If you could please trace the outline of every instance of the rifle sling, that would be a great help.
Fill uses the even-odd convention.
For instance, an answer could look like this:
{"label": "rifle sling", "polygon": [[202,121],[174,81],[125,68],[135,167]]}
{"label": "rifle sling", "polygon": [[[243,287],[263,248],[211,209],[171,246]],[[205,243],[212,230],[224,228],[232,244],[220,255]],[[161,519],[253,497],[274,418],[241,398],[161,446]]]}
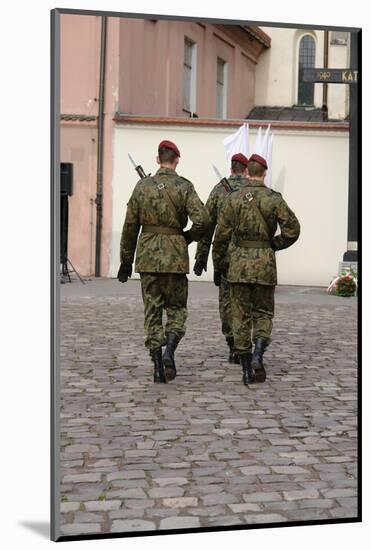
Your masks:
{"label": "rifle sling", "polygon": [[269,231],[267,223],[262,214],[262,213],[256,203],[255,200],[254,196],[250,193],[252,199],[248,199],[249,204],[254,210],[261,222],[265,231],[266,235],[264,240],[266,240],[270,241],[269,235]]}
{"label": "rifle sling", "polygon": [[181,229],[182,225],[179,218],[180,216],[175,203],[172,197],[170,192],[167,188],[164,183],[160,182],[158,183],[158,180],[154,179],[154,181],[159,184],[156,186],[159,190],[164,192],[163,195],[168,205],[172,211],[174,215],[175,219],[179,225]]}

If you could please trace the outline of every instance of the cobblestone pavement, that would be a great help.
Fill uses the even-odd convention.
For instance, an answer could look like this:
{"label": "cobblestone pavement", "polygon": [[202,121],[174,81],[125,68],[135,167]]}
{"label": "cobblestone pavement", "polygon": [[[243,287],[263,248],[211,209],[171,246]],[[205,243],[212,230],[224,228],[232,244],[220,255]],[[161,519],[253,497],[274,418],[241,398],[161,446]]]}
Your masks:
{"label": "cobblestone pavement", "polygon": [[98,280],[82,285],[77,282],[61,285],[61,505],[61,532],[66,535],[220,526],[351,517],[357,516],[357,440],[356,299],[327,297],[323,290],[298,287],[278,287],[273,342],[266,352],[267,382],[247,387],[242,384],[240,366],[226,363],[227,348],[220,332],[216,288],[210,283],[191,283],[187,332],[177,351],[178,377],[168,385],[152,384],[152,365],[143,344],[143,311],[138,280],[121,286],[117,281]]}

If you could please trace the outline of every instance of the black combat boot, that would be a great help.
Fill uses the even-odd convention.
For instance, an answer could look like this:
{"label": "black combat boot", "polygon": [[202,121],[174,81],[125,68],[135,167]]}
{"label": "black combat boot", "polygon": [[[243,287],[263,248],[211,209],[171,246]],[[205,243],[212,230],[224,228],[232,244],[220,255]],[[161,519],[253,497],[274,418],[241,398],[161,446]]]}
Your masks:
{"label": "black combat boot", "polygon": [[253,369],[251,365],[252,355],[251,353],[247,353],[242,355],[240,355],[240,361],[242,366],[243,372],[243,376],[242,380],[245,385],[251,384],[255,383],[255,374]]}
{"label": "black combat boot", "polygon": [[234,364],[240,364],[239,356],[234,351],[234,338],[232,337],[226,337],[226,341],[230,350],[228,361],[229,363]]}
{"label": "black combat boot", "polygon": [[179,342],[178,336],[174,332],[169,332],[166,336],[166,347],[162,358],[165,369],[166,374],[166,378],[169,382],[174,379],[176,375],[176,368],[175,364],[174,353],[176,349]]}
{"label": "black combat boot", "polygon": [[263,361],[263,355],[266,348],[268,344],[267,340],[259,336],[256,340],[255,345],[254,352],[253,352],[251,364],[255,372],[255,376],[256,382],[264,382],[266,379],[266,372],[264,368]]}
{"label": "black combat boot", "polygon": [[150,354],[154,364],[154,383],[165,383],[167,382],[165,374],[165,372],[162,359],[162,353],[161,348],[155,350],[151,350]]}

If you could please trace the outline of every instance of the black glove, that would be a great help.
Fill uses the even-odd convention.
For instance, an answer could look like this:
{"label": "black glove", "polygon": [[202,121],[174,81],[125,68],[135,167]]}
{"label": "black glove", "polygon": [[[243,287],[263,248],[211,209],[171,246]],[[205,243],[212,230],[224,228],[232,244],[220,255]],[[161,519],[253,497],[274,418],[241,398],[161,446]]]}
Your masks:
{"label": "black glove", "polygon": [[193,270],[196,276],[201,276],[202,274],[203,269],[206,273],[206,268],[207,266],[206,261],[202,258],[198,258],[195,262]]}
{"label": "black glove", "polygon": [[184,232],[183,233],[183,237],[185,238],[187,245],[188,245],[193,242],[193,239],[190,234],[192,232],[189,230]]}
{"label": "black glove", "polygon": [[214,271],[214,284],[219,287],[221,283],[221,281],[222,273],[218,271]]}
{"label": "black glove", "polygon": [[125,283],[132,274],[132,266],[131,264],[127,264],[121,263],[120,266],[117,276],[117,278],[121,283]]}

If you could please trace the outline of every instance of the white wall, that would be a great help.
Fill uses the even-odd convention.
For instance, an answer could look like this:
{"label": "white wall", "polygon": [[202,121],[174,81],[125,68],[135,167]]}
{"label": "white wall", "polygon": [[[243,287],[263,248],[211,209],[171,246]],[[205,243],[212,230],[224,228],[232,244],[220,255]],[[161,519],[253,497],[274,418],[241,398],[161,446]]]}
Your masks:
{"label": "white wall", "polygon": [[[344,119],[349,112],[349,85],[345,84],[329,84],[328,89],[328,114],[329,118],[342,118]],[[329,48],[329,68],[346,68],[350,66],[349,53],[349,47],[345,44],[331,44]]]}
{"label": "white wall", "polygon": [[[302,227],[301,237],[293,247],[277,254],[279,284],[326,286],[337,273],[339,264],[346,249],[347,235],[348,151],[348,132],[302,130],[275,130],[272,165],[273,173],[273,188],[281,192],[298,217]],[[225,137],[234,132],[237,128],[139,125],[116,125],[114,136],[114,166],[113,189],[112,245],[110,253],[110,276],[116,276],[119,260],[119,244],[126,204],[138,178],[127,157],[129,151],[147,172],[155,173],[157,166],[155,161],[158,143],[163,139],[170,139],[178,145],[182,155],[177,172],[193,182],[200,197],[205,202],[217,180],[210,165],[214,162],[223,174],[229,173],[222,142]],[[212,280],[212,266],[210,261],[205,279]],[[196,244],[191,244],[190,256],[192,267]],[[250,130],[250,145],[255,141],[256,131]],[[191,272],[190,279],[198,279]]]}
{"label": "white wall", "polygon": [[[316,45],[316,67],[323,67],[323,53],[324,31],[314,31],[303,29],[296,29],[261,27],[271,38],[271,47],[262,53],[256,67],[256,81],[255,104],[261,106],[290,106],[297,104],[298,88],[298,74],[299,42],[303,35],[308,34],[314,38]],[[322,107],[322,85],[315,85],[315,107]]]}

